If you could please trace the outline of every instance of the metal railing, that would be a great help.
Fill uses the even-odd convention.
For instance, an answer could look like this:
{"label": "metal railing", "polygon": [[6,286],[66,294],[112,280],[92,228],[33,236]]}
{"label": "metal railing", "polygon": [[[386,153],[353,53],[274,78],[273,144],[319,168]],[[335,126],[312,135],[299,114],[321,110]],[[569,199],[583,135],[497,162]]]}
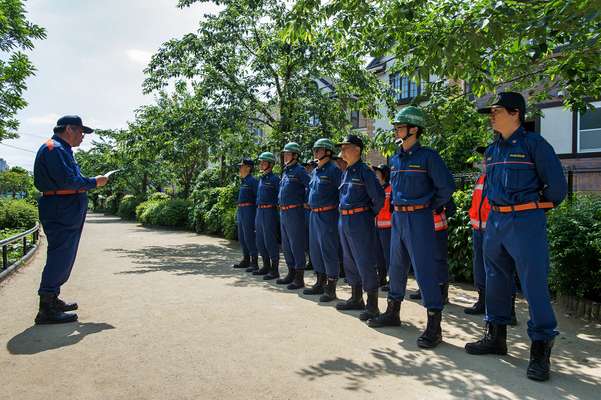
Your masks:
{"label": "metal railing", "polygon": [[[34,227],[26,231],[0,241],[0,246],[2,249],[2,263],[0,273],[5,271],[16,264],[17,264],[24,260],[32,249],[36,247],[39,237],[40,224],[36,223]],[[12,243],[17,242],[21,240],[23,248],[21,257],[10,265],[8,265],[9,259],[9,248]],[[28,235],[32,235],[31,243],[28,242]]]}

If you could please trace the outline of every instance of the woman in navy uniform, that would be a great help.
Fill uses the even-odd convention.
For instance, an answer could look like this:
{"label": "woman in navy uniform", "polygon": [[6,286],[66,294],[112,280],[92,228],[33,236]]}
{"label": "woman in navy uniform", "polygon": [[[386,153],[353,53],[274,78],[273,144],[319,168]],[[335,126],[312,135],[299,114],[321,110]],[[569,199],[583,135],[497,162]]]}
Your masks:
{"label": "woman in navy uniform", "polygon": [[241,183],[238,198],[236,220],[238,228],[238,238],[240,242],[243,253],[243,258],[241,262],[232,266],[235,268],[244,268],[248,272],[253,272],[258,270],[258,254],[256,244],[255,228],[256,208],[256,204],[258,181],[252,174],[254,166],[254,162],[251,159],[245,158],[239,163],[239,175],[241,179]]}

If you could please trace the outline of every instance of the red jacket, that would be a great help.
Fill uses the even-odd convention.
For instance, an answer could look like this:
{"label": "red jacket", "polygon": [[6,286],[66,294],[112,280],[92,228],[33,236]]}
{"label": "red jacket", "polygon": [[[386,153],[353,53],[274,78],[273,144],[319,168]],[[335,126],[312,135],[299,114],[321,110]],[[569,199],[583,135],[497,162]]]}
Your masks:
{"label": "red jacket", "polygon": [[472,196],[472,201],[470,211],[469,209],[470,222],[473,228],[479,230],[485,229],[490,209],[490,205],[486,197],[483,196],[483,188],[486,177],[483,173],[477,180]]}

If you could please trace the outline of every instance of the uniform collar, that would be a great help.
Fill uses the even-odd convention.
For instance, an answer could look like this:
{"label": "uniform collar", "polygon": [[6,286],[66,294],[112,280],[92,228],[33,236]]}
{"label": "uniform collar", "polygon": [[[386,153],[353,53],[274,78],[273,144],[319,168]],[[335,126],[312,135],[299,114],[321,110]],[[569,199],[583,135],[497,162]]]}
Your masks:
{"label": "uniform collar", "polygon": [[324,166],[318,167],[315,168],[315,169],[320,171],[324,171],[329,166],[334,163],[333,162],[331,159],[326,163],[322,165]]}
{"label": "uniform collar", "polygon": [[300,163],[296,162],[290,165],[285,166],[285,170],[287,171],[291,170],[296,167],[300,165],[298,164]]}
{"label": "uniform collar", "polygon": [[59,135],[54,134],[52,137],[53,140],[57,141],[62,144],[65,148],[70,149],[71,149],[71,145],[68,143],[63,139],[58,136]]}
{"label": "uniform collar", "polygon": [[499,138],[498,139],[501,143],[506,144],[514,145],[519,140],[523,137],[526,132],[523,126],[520,126],[507,140],[503,139],[502,135],[499,134]]}
{"label": "uniform collar", "polygon": [[410,149],[406,150],[405,151],[403,147],[401,147],[400,152],[403,155],[411,155],[415,152],[421,148],[421,144],[419,141],[415,143]]}

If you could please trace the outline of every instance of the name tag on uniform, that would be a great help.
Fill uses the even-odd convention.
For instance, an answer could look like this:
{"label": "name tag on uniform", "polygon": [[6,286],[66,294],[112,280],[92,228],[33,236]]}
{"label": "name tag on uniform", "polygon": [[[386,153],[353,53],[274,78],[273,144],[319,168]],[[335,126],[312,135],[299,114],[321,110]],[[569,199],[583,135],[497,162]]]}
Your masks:
{"label": "name tag on uniform", "polygon": [[421,165],[411,164],[408,166],[411,168],[420,168],[421,170],[422,166]]}
{"label": "name tag on uniform", "polygon": [[362,183],[362,180],[358,178],[352,178],[351,181],[353,183]]}
{"label": "name tag on uniform", "polygon": [[331,179],[328,176],[324,175],[323,176],[319,176],[319,179],[324,181],[328,181]]}
{"label": "name tag on uniform", "polygon": [[516,158],[522,158],[520,159],[526,158],[526,155],[524,154],[519,153],[515,153],[513,154],[509,154],[509,157]]}

